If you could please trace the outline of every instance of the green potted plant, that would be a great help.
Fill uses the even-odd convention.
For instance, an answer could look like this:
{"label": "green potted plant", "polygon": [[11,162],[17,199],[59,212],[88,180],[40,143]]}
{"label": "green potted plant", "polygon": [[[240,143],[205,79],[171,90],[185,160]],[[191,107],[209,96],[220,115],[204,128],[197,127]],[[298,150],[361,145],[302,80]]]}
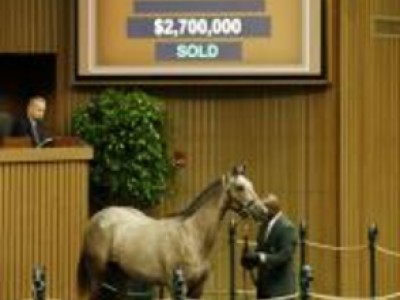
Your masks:
{"label": "green potted plant", "polygon": [[168,183],[173,171],[173,165],[168,153],[164,124],[165,114],[161,103],[157,98],[139,90],[132,91],[109,89],[94,96],[88,104],[77,109],[73,114],[72,124],[74,133],[78,135],[94,147],[94,158],[92,162],[90,176],[92,205],[97,209],[110,205],[128,205],[140,209],[148,209],[158,204],[162,196],[166,192]]}

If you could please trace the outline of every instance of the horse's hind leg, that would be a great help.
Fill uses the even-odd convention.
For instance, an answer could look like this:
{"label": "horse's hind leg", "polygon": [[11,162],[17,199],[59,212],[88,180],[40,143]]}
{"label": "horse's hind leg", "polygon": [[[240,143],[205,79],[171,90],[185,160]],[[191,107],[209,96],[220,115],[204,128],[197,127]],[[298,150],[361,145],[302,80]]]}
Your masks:
{"label": "horse's hind leg", "polygon": [[88,256],[87,260],[87,264],[90,280],[90,300],[101,300],[106,298],[102,298],[102,288],[101,288],[106,272],[106,264],[93,257]]}
{"label": "horse's hind leg", "polygon": [[93,274],[91,278],[90,291],[90,300],[101,300],[106,298],[102,298],[102,287],[101,289],[102,282],[102,278],[104,277],[99,275],[101,274]]}
{"label": "horse's hind leg", "polygon": [[102,294],[101,300],[115,300],[126,299],[125,295],[126,295],[129,289],[127,277],[116,264],[112,263],[107,264],[107,269],[103,278],[101,289],[101,296]]}

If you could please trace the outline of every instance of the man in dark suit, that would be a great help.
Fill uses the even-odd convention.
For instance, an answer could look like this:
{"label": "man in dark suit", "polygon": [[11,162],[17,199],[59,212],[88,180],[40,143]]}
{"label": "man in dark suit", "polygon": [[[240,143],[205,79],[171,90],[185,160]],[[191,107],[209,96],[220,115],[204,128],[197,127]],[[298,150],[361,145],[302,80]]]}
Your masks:
{"label": "man in dark suit", "polygon": [[281,211],[279,201],[276,195],[271,194],[263,201],[269,211],[268,217],[260,226],[257,239],[257,245],[255,251],[247,249],[242,256],[241,263],[246,269],[251,270],[256,267],[258,268],[257,276],[253,276],[257,290],[257,299],[264,299],[294,294],[296,291],[296,284],[293,258],[297,242],[297,236],[295,227],[292,223]]}
{"label": "man in dark suit", "polygon": [[11,132],[13,136],[28,136],[31,138],[34,145],[40,145],[47,137],[42,124],[45,115],[46,109],[46,99],[41,96],[35,96],[30,98],[28,104],[26,108],[26,113],[23,117],[16,119],[13,125],[12,132]]}

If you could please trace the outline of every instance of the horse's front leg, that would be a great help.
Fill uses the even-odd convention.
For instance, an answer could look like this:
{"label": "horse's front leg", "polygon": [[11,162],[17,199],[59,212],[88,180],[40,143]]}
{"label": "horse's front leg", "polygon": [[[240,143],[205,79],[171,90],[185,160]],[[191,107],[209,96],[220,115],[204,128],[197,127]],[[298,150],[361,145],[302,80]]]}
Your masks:
{"label": "horse's front leg", "polygon": [[203,293],[204,286],[206,281],[208,277],[208,270],[201,274],[201,276],[194,281],[188,283],[186,297],[190,299],[200,299]]}
{"label": "horse's front leg", "polygon": [[158,288],[158,297],[159,299],[163,299],[164,297],[164,285],[159,285]]}

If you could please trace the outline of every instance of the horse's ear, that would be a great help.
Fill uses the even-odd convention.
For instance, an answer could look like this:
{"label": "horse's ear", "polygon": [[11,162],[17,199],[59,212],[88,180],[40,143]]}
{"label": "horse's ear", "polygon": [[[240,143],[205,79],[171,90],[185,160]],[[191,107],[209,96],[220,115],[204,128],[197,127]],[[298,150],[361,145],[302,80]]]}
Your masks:
{"label": "horse's ear", "polygon": [[246,168],[244,164],[240,164],[235,166],[234,166],[232,170],[232,175],[236,176],[240,175],[244,175],[245,174],[245,170]]}

